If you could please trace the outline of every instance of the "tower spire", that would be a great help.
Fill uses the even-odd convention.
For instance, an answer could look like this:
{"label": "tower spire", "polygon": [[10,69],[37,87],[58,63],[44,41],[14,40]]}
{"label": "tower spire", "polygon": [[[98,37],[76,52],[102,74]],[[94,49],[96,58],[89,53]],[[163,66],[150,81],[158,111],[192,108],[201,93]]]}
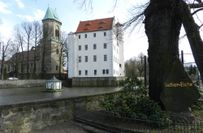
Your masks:
{"label": "tower spire", "polygon": [[50,19],[55,20],[59,22],[60,22],[59,18],[56,12],[56,9],[52,9],[48,4],[48,7],[45,15],[43,19],[43,20],[47,20]]}

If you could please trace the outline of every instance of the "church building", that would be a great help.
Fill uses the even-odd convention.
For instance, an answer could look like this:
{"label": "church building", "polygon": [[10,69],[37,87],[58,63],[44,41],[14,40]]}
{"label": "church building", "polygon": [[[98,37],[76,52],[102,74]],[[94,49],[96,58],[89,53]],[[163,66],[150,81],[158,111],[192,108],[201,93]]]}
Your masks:
{"label": "church building", "polygon": [[[37,47],[33,47],[29,50],[29,54],[28,55],[28,51],[19,52],[13,55],[6,63],[7,68],[7,72],[11,74],[13,76],[21,78],[34,78],[32,77],[39,78],[49,78],[53,76],[54,75],[58,77],[60,74],[60,76],[64,74],[63,63],[63,58],[61,40],[60,41],[61,33],[61,26],[62,24],[55,10],[49,7],[48,8],[44,17],[42,20],[42,25],[43,35],[38,46]],[[27,67],[27,56],[29,56],[29,58],[28,63],[29,67]],[[29,74],[29,77],[25,76]],[[29,68],[28,72],[27,68]]]}

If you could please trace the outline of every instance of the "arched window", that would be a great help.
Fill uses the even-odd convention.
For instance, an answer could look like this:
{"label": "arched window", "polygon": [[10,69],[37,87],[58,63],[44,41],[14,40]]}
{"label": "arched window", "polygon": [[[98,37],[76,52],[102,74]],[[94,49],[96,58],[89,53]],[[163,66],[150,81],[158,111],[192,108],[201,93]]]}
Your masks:
{"label": "arched window", "polygon": [[59,49],[57,47],[56,52],[56,54],[59,54]]}
{"label": "arched window", "polygon": [[59,26],[56,26],[55,32],[55,36],[58,40],[60,36],[59,30]]}

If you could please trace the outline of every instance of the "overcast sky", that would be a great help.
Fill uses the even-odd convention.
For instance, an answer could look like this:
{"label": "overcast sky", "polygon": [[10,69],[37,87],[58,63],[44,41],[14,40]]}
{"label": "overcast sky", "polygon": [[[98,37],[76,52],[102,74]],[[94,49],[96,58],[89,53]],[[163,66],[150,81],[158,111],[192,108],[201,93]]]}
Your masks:
{"label": "overcast sky", "polygon": [[[45,14],[47,7],[55,8],[62,23],[62,30],[68,33],[72,31],[72,32],[76,31],[79,21],[81,21],[102,18],[111,17],[115,16],[116,20],[122,23],[129,19],[131,15],[129,12],[132,6],[138,6],[144,3],[149,0],[119,0],[114,10],[114,4],[115,0],[93,0],[93,10],[89,9],[81,8],[80,2],[83,0],[0,0],[0,38],[5,41],[9,38],[12,38],[12,32],[14,26],[21,23],[25,21],[32,21],[37,20],[41,21]],[[124,52],[125,60],[138,56],[138,54],[142,52],[142,53],[147,54],[147,50],[148,46],[147,39],[145,34],[143,25],[139,25],[131,34],[129,31],[125,33],[125,44],[124,48],[125,48]],[[187,42],[187,39],[182,39],[180,45],[180,49],[183,49],[185,53],[185,58],[187,62],[193,62],[191,54],[190,48]]]}

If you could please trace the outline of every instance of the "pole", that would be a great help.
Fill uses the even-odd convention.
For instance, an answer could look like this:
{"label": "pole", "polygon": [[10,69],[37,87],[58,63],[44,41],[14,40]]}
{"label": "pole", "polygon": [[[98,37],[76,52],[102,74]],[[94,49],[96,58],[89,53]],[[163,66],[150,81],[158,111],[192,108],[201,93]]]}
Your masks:
{"label": "pole", "polygon": [[145,55],[144,57],[144,83],[145,89],[147,86],[147,59]]}

